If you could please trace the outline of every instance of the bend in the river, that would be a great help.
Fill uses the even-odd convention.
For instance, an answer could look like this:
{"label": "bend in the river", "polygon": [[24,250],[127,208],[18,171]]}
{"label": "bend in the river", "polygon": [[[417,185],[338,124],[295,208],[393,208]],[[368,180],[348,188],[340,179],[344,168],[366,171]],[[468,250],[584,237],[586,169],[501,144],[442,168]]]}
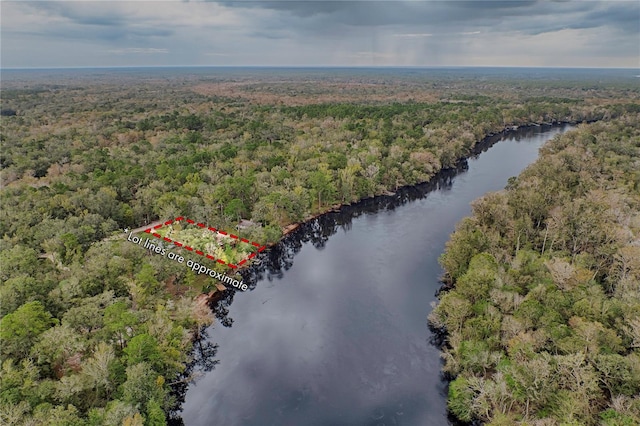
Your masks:
{"label": "bend in the river", "polygon": [[[395,195],[367,200],[312,220],[272,249],[261,265],[246,277],[252,291],[227,295],[216,307],[216,313],[223,324],[209,330],[209,341],[195,351],[209,371],[187,390],[182,416],[186,425],[264,426],[275,425],[447,425],[446,384],[441,377],[439,351],[430,341],[432,337],[426,319],[440,284],[438,279],[442,272],[437,260],[457,222],[470,213],[470,202],[485,193],[502,189],[510,176],[515,176],[536,159],[541,144],[572,126],[564,125],[521,129],[496,138],[480,147],[489,150],[460,163],[456,170],[442,171],[429,183],[399,190]],[[505,141],[491,146],[496,139]]]}

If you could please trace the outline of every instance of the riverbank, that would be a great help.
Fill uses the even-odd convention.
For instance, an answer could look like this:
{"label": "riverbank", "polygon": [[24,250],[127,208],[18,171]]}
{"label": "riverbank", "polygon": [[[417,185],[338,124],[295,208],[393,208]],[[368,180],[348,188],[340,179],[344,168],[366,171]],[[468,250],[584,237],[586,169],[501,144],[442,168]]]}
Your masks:
{"label": "riverbank", "polygon": [[[638,177],[634,167],[640,152],[636,142],[640,136],[640,116],[631,114],[623,118],[589,125],[552,141],[542,149],[541,157],[514,180],[506,191],[486,196],[474,202],[473,214],[461,222],[450,239],[441,260],[449,285],[440,292],[438,305],[429,317],[430,325],[438,332],[445,362],[443,368],[445,378],[449,379],[448,407],[460,421],[517,424],[522,423],[640,424],[640,352],[634,344],[640,334],[626,324],[640,323],[638,284],[640,277],[640,264],[628,260],[640,258],[637,242],[640,237]],[[599,308],[595,306],[616,307],[616,313]],[[560,167],[571,163],[578,167]]]}
{"label": "riverbank", "polygon": [[469,202],[488,191],[502,189],[508,178],[517,174],[537,157],[539,145],[562,130],[533,129],[529,132],[512,135],[482,154],[460,164],[458,169],[442,172],[428,183],[397,191],[394,196],[371,198],[319,217],[303,225],[267,253],[245,281],[250,284],[251,294],[230,292],[216,305],[217,325],[209,330],[208,343],[219,345],[219,367],[199,379],[187,392],[182,416],[187,426],[207,423],[230,424],[361,424],[365,422],[392,424],[446,424],[446,383],[440,377],[440,351],[429,343],[430,335],[425,319],[437,288],[440,271],[437,259],[457,221],[468,214]]}
{"label": "riverbank", "polygon": [[[456,160],[456,166],[435,171],[429,180],[425,180],[412,185],[407,185],[396,188],[388,188],[381,192],[370,197],[366,197],[350,203],[344,203],[332,205],[320,212],[311,215],[307,217],[302,221],[286,225],[282,227],[282,238],[283,238],[299,229],[304,224],[330,213],[339,211],[342,207],[355,206],[362,202],[366,202],[372,199],[383,197],[392,197],[396,195],[396,192],[416,187],[437,179],[438,175],[449,170],[456,169],[459,164],[467,160],[473,156],[485,151],[502,138],[519,131],[530,129],[568,125],[577,125],[582,123],[586,124],[595,122],[598,120],[573,121],[562,121],[554,120],[551,122],[531,123],[527,124],[506,126],[501,130],[488,133],[485,137],[474,144],[470,152]],[[272,247],[281,241],[268,243],[266,247]]]}
{"label": "riverbank", "polygon": [[[239,340],[225,347],[242,347],[241,321],[256,317],[272,326],[250,340],[255,346],[268,337],[296,335],[286,349],[294,352],[299,345],[314,354],[322,353],[322,346],[305,345],[305,335],[326,338],[336,329],[346,335],[330,349],[343,354],[330,365],[342,365],[350,358],[350,371],[357,372],[358,362],[350,354],[363,355],[352,343],[369,319],[378,328],[395,321],[379,303],[412,294],[417,301],[415,276],[391,276],[390,259],[397,274],[421,265],[424,254],[404,250],[409,241],[424,252],[428,247],[412,239],[417,231],[430,232],[420,215],[391,232],[364,234],[364,244],[352,246],[319,266],[323,247],[332,250],[336,229],[348,230],[352,205],[314,219],[282,240],[280,227],[324,212],[340,202],[358,199],[362,214],[398,206],[432,186],[443,197],[453,180],[434,178],[434,170],[450,168],[487,134],[503,129],[505,123],[516,125],[558,119],[602,118],[635,108],[633,86],[594,75],[550,86],[547,73],[536,71],[536,82],[523,75],[479,81],[478,69],[459,80],[446,77],[451,73],[426,71],[411,83],[412,100],[398,96],[398,88],[406,82],[404,72],[390,71],[383,81],[369,71],[338,72],[324,68],[310,84],[306,76],[285,89],[271,70],[260,85],[276,98],[292,89],[312,105],[259,105],[240,95],[225,97],[195,96],[192,88],[203,79],[235,79],[234,75],[213,70],[184,79],[184,70],[166,70],[167,79],[149,79],[149,70],[140,70],[123,85],[120,72],[97,75],[80,70],[64,78],[56,72],[3,91],[3,102],[17,114],[3,119],[1,254],[2,266],[2,330],[29,323],[29,333],[7,332],[0,347],[8,375],[18,378],[5,391],[15,396],[0,411],[15,413],[16,423],[46,423],[47,418],[66,418],[69,423],[150,422],[177,402],[165,393],[188,361],[198,313],[210,298],[216,281],[125,241],[103,239],[152,220],[183,215],[234,228],[236,218],[251,217],[265,226],[255,232],[255,241],[281,241],[251,267],[251,298],[225,288],[212,309],[217,322],[216,339],[232,326]],[[309,312],[332,305],[346,309],[340,323],[330,324],[321,332],[302,314],[292,317],[286,314],[298,306]],[[278,349],[244,346],[248,354],[260,354],[236,375],[243,377]],[[291,277],[290,270],[298,270],[297,282],[279,290],[280,298],[259,297],[272,291],[270,283]],[[339,84],[324,84],[330,80],[356,84],[366,102],[345,98]],[[393,197],[366,198],[430,179],[422,188],[399,190]],[[520,161],[522,150],[495,166],[502,172]],[[395,312],[422,312],[409,300],[391,308]],[[302,271],[297,250],[311,250],[313,258]],[[296,286],[317,296],[285,300]],[[383,334],[401,338],[405,324],[399,323]],[[328,94],[327,103],[313,103],[317,87]],[[254,315],[262,310],[277,302],[283,304],[271,315]],[[340,299],[324,304],[334,294],[349,297],[350,312]],[[360,261],[362,272],[360,286],[350,284]],[[451,216],[429,218],[446,230]],[[337,276],[332,269],[342,261],[351,262]],[[370,342],[363,346],[372,354],[383,350]],[[254,302],[253,312],[234,310]],[[387,253],[390,244],[401,237],[402,243]],[[450,199],[455,211],[468,207]],[[373,99],[369,92],[382,91],[385,96]],[[366,383],[375,383],[375,372],[367,375]],[[317,320],[336,318],[328,311]],[[374,305],[378,315],[365,316]],[[322,291],[335,284],[331,296]],[[385,218],[369,216],[370,224]],[[380,357],[380,361],[394,363],[394,358]],[[225,370],[236,362],[226,358]],[[232,401],[220,411],[234,409]],[[113,372],[97,378],[94,372]],[[331,371],[329,363],[317,371]],[[245,406],[251,398],[237,398]],[[314,85],[314,93],[302,89]]]}
{"label": "riverbank", "polygon": [[[488,134],[474,145],[471,150],[466,156],[459,158],[456,162],[457,166],[452,168],[441,169],[434,173],[429,180],[423,181],[413,185],[408,185],[397,188],[392,193],[389,188],[380,193],[370,197],[366,197],[351,203],[335,204],[322,211],[309,216],[303,221],[285,225],[282,229],[282,235],[280,240],[266,244],[269,249],[281,243],[283,239],[299,230],[304,225],[327,214],[338,212],[343,208],[348,207],[356,207],[363,203],[371,202],[371,200],[393,197],[398,193],[426,184],[455,169],[470,158],[479,154],[488,149],[500,139],[524,130],[542,128],[549,128],[566,125],[574,125],[579,124],[575,121],[554,121],[550,123],[534,123],[515,126],[506,126],[500,131],[492,132]],[[224,297],[225,291],[230,291],[229,289],[216,287],[212,291],[196,296],[198,303],[205,303],[212,304]],[[242,275],[242,271],[249,271],[256,261],[239,266],[236,271]],[[150,227],[162,223],[161,219],[150,224],[135,229],[141,232]],[[261,255],[256,258],[259,265]],[[584,121],[584,123],[594,122],[596,120]]]}
{"label": "riverbank", "polygon": [[[560,128],[571,123],[559,123],[554,125],[548,124],[522,126],[518,129],[506,128],[500,132],[487,136],[477,143],[469,156],[458,160],[456,168],[443,169],[434,174],[430,180],[419,184],[398,188],[394,194],[383,194],[363,199],[353,203],[332,206],[327,210],[309,217],[303,222],[289,225],[283,235],[281,240],[268,246],[272,248],[283,243],[284,239],[296,239],[300,237],[299,232],[306,233],[306,226],[312,222],[332,214],[339,214],[342,209],[356,210],[366,205],[377,204],[384,200],[392,200],[405,197],[407,193],[412,192],[417,188],[427,186],[431,190],[441,184],[438,184],[432,188],[429,184],[449,180],[454,173],[465,169],[465,164],[467,160],[487,150],[500,140],[527,130]],[[198,296],[200,303],[205,303],[213,309],[217,309],[216,305],[220,302],[224,302],[225,306],[229,303],[228,299],[231,293],[234,293],[233,289],[216,289],[208,293]],[[241,273],[248,282],[252,281],[249,277],[255,274],[257,270],[263,270],[267,266],[263,263],[246,266]],[[265,259],[269,254],[265,253],[261,256]],[[250,287],[255,289],[255,283]]]}

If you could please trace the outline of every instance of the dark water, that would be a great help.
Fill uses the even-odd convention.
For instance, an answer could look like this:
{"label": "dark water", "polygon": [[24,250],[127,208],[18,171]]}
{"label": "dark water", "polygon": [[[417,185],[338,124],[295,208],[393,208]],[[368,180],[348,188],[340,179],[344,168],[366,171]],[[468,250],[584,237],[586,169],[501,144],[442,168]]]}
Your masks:
{"label": "dark water", "polygon": [[371,200],[315,220],[269,253],[262,266],[263,270],[248,278],[252,289],[243,293],[231,294],[216,309],[226,327],[219,323],[208,332],[210,341],[220,345],[215,358],[221,362],[188,389],[182,415],[185,425],[264,426],[313,425],[447,425],[446,384],[441,380],[439,350],[429,341],[432,337],[426,320],[439,285],[438,278],[442,272],[437,260],[457,222],[470,213],[469,203],[486,192],[503,189],[509,177],[514,176],[537,158],[539,147],[551,137],[571,128],[565,126],[523,129],[492,141],[505,140],[425,185],[401,191],[395,196]]}

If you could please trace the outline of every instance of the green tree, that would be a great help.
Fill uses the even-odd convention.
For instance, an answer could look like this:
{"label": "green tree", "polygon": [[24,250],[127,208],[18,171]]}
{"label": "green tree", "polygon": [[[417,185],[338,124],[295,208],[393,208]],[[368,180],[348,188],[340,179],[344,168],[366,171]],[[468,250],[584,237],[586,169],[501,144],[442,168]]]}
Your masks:
{"label": "green tree", "polygon": [[38,388],[39,371],[36,365],[30,360],[26,359],[17,364],[11,359],[7,359],[2,362],[2,367],[0,371],[0,403],[19,405],[24,403],[28,406],[27,411],[39,404],[50,395],[42,395]]}
{"label": "green tree", "polygon": [[70,404],[65,407],[61,405],[51,407],[44,405],[37,408],[34,413],[34,419],[37,424],[45,424],[55,426],[81,426],[85,425],[85,421],[81,418],[79,410],[73,405]]}
{"label": "green tree", "polygon": [[107,307],[104,312],[104,323],[106,328],[115,338],[121,349],[123,349],[130,337],[129,336],[138,322],[136,315],[131,311],[128,305],[125,301],[121,300]]}
{"label": "green tree", "polygon": [[45,310],[43,305],[37,301],[25,303],[14,312],[5,316],[0,322],[0,339],[2,342],[1,351],[3,355],[19,359],[25,357],[30,352],[31,348],[41,334],[58,322],[52,317],[50,313]]}
{"label": "green tree", "polygon": [[63,316],[62,323],[71,327],[78,331],[88,334],[95,330],[101,329],[104,325],[104,308],[113,303],[114,291],[106,291],[98,295],[80,299],[76,301],[77,305],[67,310]]}
{"label": "green tree", "polygon": [[449,385],[448,406],[452,413],[458,418],[463,421],[470,422],[473,418],[473,398],[474,392],[470,387],[468,382],[464,377],[460,376],[450,383]]}
{"label": "green tree", "polygon": [[156,339],[148,334],[140,334],[131,339],[124,350],[126,357],[127,365],[131,366],[142,362],[146,362],[150,365],[160,370],[163,358],[158,346]]}
{"label": "green tree", "polygon": [[146,419],[145,426],[167,426],[166,418],[165,414],[160,404],[154,399],[150,399],[146,406]]}
{"label": "green tree", "polygon": [[38,268],[38,259],[36,251],[23,245],[17,244],[7,250],[0,251],[0,264],[2,267],[0,270],[0,278],[6,280],[15,276],[22,275],[35,276]]}
{"label": "green tree", "polygon": [[60,254],[62,254],[62,259],[63,263],[68,264],[79,257],[81,253],[81,247],[78,238],[75,234],[71,233],[65,233],[60,236],[61,241],[64,248],[64,252]]}
{"label": "green tree", "polygon": [[29,301],[37,300],[43,303],[47,302],[46,294],[55,286],[55,281],[47,279],[37,279],[32,276],[28,276],[24,274],[20,274],[6,280],[0,287],[0,317],[14,311],[20,306]]}
{"label": "green tree", "polygon": [[328,202],[334,192],[334,188],[331,180],[329,172],[326,170],[318,170],[310,174],[309,178],[309,182],[312,189],[316,195],[318,200],[318,208],[321,208],[323,199]]}
{"label": "green tree", "polygon": [[142,301],[146,302],[150,298],[154,296],[161,290],[161,286],[155,275],[154,269],[149,263],[145,263],[140,270],[135,276],[135,283],[139,288],[140,296],[142,297]]}
{"label": "green tree", "polygon": [[240,220],[246,213],[246,209],[242,200],[237,198],[235,198],[228,202],[224,210],[224,214],[228,217],[234,220]]}
{"label": "green tree", "polygon": [[76,354],[80,353],[86,348],[86,343],[76,331],[64,323],[63,325],[57,325],[47,330],[41,334],[37,342],[33,347],[31,351],[32,358],[36,360],[40,365],[44,364],[51,368],[51,374],[54,370],[60,373],[65,373],[65,364],[69,358]]}
{"label": "green tree", "polygon": [[128,403],[134,406],[143,406],[149,401],[153,399],[157,401],[164,401],[166,393],[163,387],[164,382],[163,378],[154,371],[149,364],[144,362],[128,366],[126,370],[127,381],[122,386],[122,393],[124,402]]}

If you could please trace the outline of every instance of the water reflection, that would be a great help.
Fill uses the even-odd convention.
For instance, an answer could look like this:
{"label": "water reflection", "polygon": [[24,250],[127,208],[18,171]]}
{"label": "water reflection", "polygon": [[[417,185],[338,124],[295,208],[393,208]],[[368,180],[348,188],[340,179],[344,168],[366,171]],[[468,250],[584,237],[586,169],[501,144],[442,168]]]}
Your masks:
{"label": "water reflection", "polygon": [[[430,182],[400,189],[393,195],[380,196],[363,200],[353,205],[344,206],[338,211],[334,211],[309,221],[287,236],[278,244],[262,255],[260,265],[254,265],[250,270],[242,272],[244,282],[248,285],[250,290],[254,289],[257,282],[264,279],[271,280],[282,277],[284,272],[292,267],[294,258],[304,244],[310,242],[316,249],[322,249],[331,236],[340,230],[350,231],[353,219],[365,215],[373,215],[383,211],[392,211],[405,204],[425,197],[434,190],[448,190],[452,187],[455,177],[468,169],[468,160],[461,160],[455,168],[444,170],[437,174]],[[483,150],[489,149],[490,145],[486,145]],[[227,297],[231,297],[234,292],[230,292]]]}
{"label": "water reflection", "polygon": [[[487,191],[501,189],[509,179],[537,157],[537,147],[554,134],[547,129],[525,129],[520,144],[502,144],[479,159],[460,162],[455,169],[442,171],[429,183],[399,190],[393,195],[369,199],[309,221],[261,256],[262,263],[243,273],[250,294],[238,294],[230,290],[212,307],[221,327],[214,329],[213,339],[221,345],[206,356],[222,360],[213,372],[189,388],[183,416],[187,424],[266,425],[388,425],[447,424],[446,383],[441,382],[439,350],[431,342],[426,319],[440,273],[437,258],[456,222],[468,213],[469,202]],[[503,137],[495,136],[479,144],[474,156],[484,151]],[[235,319],[229,314],[232,303]]]}
{"label": "water reflection", "polygon": [[[451,189],[456,176],[467,171],[469,167],[468,159],[462,159],[457,163],[456,167],[440,171],[431,181],[414,186],[401,188],[396,191],[394,195],[385,195],[363,200],[353,205],[343,207],[338,211],[329,213],[304,224],[286,237],[278,245],[273,247],[261,257],[262,264],[253,266],[250,271],[242,271],[244,282],[248,284],[250,290],[254,289],[258,281],[265,279],[270,281],[275,278],[282,278],[283,272],[291,268],[294,258],[304,244],[310,242],[317,248],[322,248],[331,236],[339,230],[347,231],[351,229],[352,219],[365,215],[376,214],[382,211],[392,211],[399,207],[416,200],[425,198],[429,193],[437,190],[444,191]],[[544,125],[540,126],[523,127],[517,130],[500,133],[488,137],[476,145],[469,157],[474,159],[507,136],[517,141],[533,137],[555,126]],[[227,318],[228,312],[227,308],[231,302],[235,291],[231,289],[222,302],[224,308],[214,308],[217,316],[224,312],[224,315],[218,317],[223,325],[230,327],[233,321]]]}
{"label": "water reflection", "polygon": [[192,360],[186,367],[184,372],[175,380],[171,387],[170,397],[174,398],[175,402],[175,409],[169,413],[169,422],[170,426],[181,426],[185,424],[180,416],[181,407],[185,400],[186,394],[189,384],[194,378],[205,373],[211,372],[220,361],[215,358],[218,350],[219,345],[209,340],[208,330],[204,326],[195,340],[191,354]]}

